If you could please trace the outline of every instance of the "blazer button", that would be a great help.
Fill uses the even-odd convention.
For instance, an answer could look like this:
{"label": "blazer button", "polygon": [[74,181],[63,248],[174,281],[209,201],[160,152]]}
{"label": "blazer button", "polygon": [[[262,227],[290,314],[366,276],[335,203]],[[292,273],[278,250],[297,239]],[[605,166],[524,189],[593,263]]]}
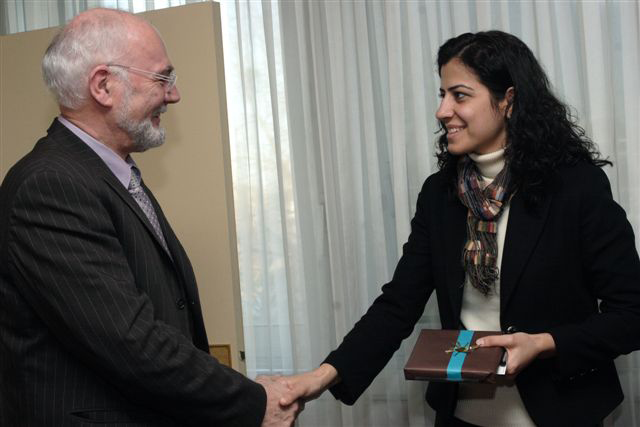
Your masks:
{"label": "blazer button", "polygon": [[185,303],[184,299],[181,298],[176,301],[176,305],[179,310],[183,310],[185,307]]}
{"label": "blazer button", "polygon": [[510,326],[506,329],[506,333],[509,334],[515,333],[518,332],[517,328],[514,326]]}

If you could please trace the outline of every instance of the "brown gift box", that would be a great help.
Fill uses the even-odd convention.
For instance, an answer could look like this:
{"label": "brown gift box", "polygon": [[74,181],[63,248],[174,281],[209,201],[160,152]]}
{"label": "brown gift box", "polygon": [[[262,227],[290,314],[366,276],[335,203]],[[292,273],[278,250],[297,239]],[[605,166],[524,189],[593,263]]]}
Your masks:
{"label": "brown gift box", "polygon": [[489,331],[430,330],[425,328],[420,334],[410,357],[404,369],[406,380],[457,381],[485,382],[495,376],[504,354],[504,348],[498,347],[469,348],[468,345],[475,345],[476,340],[484,336],[499,335],[503,332]]}

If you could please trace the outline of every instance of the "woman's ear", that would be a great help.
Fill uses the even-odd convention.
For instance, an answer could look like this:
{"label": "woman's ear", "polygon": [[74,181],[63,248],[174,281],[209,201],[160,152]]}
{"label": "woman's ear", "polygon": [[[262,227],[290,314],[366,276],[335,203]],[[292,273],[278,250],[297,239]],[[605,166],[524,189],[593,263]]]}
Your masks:
{"label": "woman's ear", "polygon": [[515,94],[515,90],[514,87],[509,87],[505,93],[505,97],[501,102],[500,108],[504,110],[506,118],[510,120],[512,112],[513,106],[513,102]]}

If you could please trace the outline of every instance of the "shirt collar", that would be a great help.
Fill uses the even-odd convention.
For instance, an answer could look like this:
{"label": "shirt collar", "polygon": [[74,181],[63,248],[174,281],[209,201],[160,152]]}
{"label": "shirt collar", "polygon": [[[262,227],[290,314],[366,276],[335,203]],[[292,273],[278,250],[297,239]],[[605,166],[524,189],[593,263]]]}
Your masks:
{"label": "shirt collar", "polygon": [[133,159],[129,156],[124,160],[108,147],[60,115],[57,120],[66,127],[95,152],[107,166],[125,188],[128,188],[131,178],[131,167],[136,165]]}

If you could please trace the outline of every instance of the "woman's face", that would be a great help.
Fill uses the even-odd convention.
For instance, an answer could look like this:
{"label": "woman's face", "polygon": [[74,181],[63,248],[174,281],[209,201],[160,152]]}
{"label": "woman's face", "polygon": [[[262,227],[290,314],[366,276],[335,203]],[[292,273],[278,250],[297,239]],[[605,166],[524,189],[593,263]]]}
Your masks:
{"label": "woman's face", "polygon": [[454,155],[461,155],[471,153],[484,154],[496,151],[506,146],[506,124],[505,113],[507,106],[507,95],[498,104],[498,109],[492,104],[489,89],[478,80],[474,72],[463,64],[459,59],[454,58],[441,68],[441,83],[440,92],[441,102],[435,117],[443,123],[447,131],[448,151]]}

